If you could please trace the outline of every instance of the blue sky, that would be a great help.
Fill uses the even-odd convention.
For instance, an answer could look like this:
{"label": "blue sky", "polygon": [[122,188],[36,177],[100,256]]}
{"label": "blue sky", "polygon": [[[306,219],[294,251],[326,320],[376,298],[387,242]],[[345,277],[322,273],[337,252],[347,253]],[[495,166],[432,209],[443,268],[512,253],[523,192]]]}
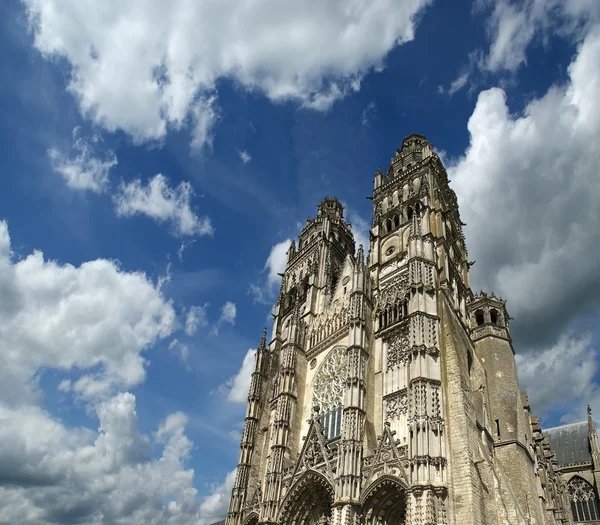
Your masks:
{"label": "blue sky", "polygon": [[251,357],[273,305],[287,245],[325,195],[341,199],[359,240],[368,238],[373,173],[385,168],[405,135],[423,133],[442,154],[458,196],[472,267],[472,289],[494,291],[507,300],[521,381],[546,427],[583,418],[587,402],[600,414],[597,374],[599,265],[600,5],[594,0],[480,0],[457,2],[417,0],[339,1],[179,2],[135,1],[124,10],[120,2],[17,0],[0,4],[0,151],[0,309],[4,320],[0,333],[0,461],[1,523],[210,523],[224,516],[236,462]]}

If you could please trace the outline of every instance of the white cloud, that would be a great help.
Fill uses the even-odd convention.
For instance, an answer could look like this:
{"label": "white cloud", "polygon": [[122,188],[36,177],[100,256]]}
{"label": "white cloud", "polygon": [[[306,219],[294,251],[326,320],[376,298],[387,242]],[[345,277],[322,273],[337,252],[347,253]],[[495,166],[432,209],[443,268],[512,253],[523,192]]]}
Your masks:
{"label": "white cloud", "polygon": [[82,428],[69,428],[38,407],[28,406],[12,409],[0,404],[0,471],[2,506],[0,510],[0,522],[41,524],[112,523],[188,525],[202,515],[193,483],[195,473],[184,465],[193,444],[185,435],[186,416],[181,413],[170,414],[158,429],[154,442],[162,448],[160,458],[150,459],[152,439],[139,433],[134,396],[129,393],[121,393],[99,405],[96,410],[99,425],[97,432]]}
{"label": "white cloud", "polygon": [[181,245],[177,252],[177,255],[180,262],[183,262],[183,254],[186,249],[191,245],[196,242],[196,239],[193,239],[189,241],[182,241]]}
{"label": "white cloud", "polygon": [[214,335],[218,335],[220,327],[224,324],[234,325],[237,313],[237,309],[235,303],[228,301],[222,306],[221,314],[217,322],[214,326],[211,332]]}
{"label": "white cloud", "polygon": [[207,313],[208,303],[203,306],[191,306],[187,312],[186,316],[185,327],[185,333],[190,336],[194,335],[201,326],[206,326],[208,322],[207,319]]}
{"label": "white cloud", "polygon": [[7,224],[0,221],[0,287],[2,294],[0,305],[0,347],[4,349],[0,354],[0,402],[16,404],[32,399],[35,392],[33,378],[38,371],[45,369],[68,370],[82,375],[73,382],[72,389],[82,395],[107,396],[117,387],[129,387],[137,385],[145,379],[145,360],[142,353],[159,340],[171,334],[175,325],[175,313],[171,304],[145,274],[122,271],[115,262],[100,259],[84,263],[78,267],[45,260],[42,253],[37,251],[19,261],[13,261]]}
{"label": "white cloud", "polygon": [[237,374],[230,379],[227,383],[226,386],[228,393],[227,397],[230,402],[241,403],[246,403],[247,401],[249,391],[252,372],[254,368],[254,357],[257,350],[251,349],[247,351],[241,367]]}
{"label": "white cloud", "polygon": [[252,158],[250,154],[245,150],[241,150],[243,151],[238,151],[240,158],[244,164],[246,164],[252,160]]}
{"label": "white cloud", "polygon": [[122,182],[113,198],[118,216],[129,217],[139,214],[146,215],[160,223],[167,222],[171,224],[173,232],[176,236],[212,235],[214,231],[210,219],[206,217],[198,217],[190,205],[193,194],[191,183],[183,181],[175,188],[171,187],[167,178],[160,174],[156,174],[144,187],[141,180],[137,179],[129,183]]}
{"label": "white cloud", "polygon": [[600,28],[596,27],[585,38],[568,70],[569,78],[565,85],[555,85],[541,98],[532,100],[519,115],[511,114],[503,90],[491,89],[480,93],[473,113],[469,120],[470,144],[465,154],[449,171],[458,198],[471,258],[478,260],[471,273],[474,287],[492,289],[509,300],[507,307],[516,320],[513,326],[523,344],[551,346],[571,319],[592,306],[597,306],[600,281],[596,264],[600,256],[600,207],[600,185],[598,181],[600,130]]}
{"label": "white cloud", "polygon": [[224,519],[227,513],[230,498],[235,480],[237,468],[228,473],[224,482],[214,487],[211,495],[205,498],[200,507],[199,520],[198,525],[209,525],[217,521]]}
{"label": "white cloud", "polygon": [[479,66],[491,72],[509,71],[513,72],[526,63],[526,51],[531,44],[538,36],[543,42],[553,35],[579,41],[600,18],[600,4],[593,0],[566,1],[562,0],[523,0],[519,1],[499,0],[495,2],[487,1],[483,4],[493,5],[493,10],[487,22],[487,30],[491,43],[487,55],[479,57]]}
{"label": "white cloud", "polygon": [[71,381],[67,379],[65,379],[61,381],[58,386],[58,390],[67,393],[65,392],[69,392],[71,388]]}
{"label": "white cloud", "polygon": [[255,302],[267,304],[271,304],[274,300],[275,293],[279,292],[279,287],[281,283],[281,276],[277,274],[284,273],[287,262],[287,252],[292,241],[291,239],[287,239],[274,245],[271,249],[264,266],[263,270],[267,272],[266,282],[262,283],[254,283],[249,285],[249,293],[253,295]]}
{"label": "white cloud", "polygon": [[217,103],[217,98],[215,94],[192,103],[190,110],[193,127],[191,146],[192,150],[199,151],[206,147],[212,147],[213,139],[213,128],[219,119],[220,115]]}
{"label": "white cloud", "polygon": [[468,71],[462,71],[457,77],[450,85],[447,91],[441,86],[438,86],[438,91],[442,94],[447,93],[451,97],[458,91],[462,89],[467,83],[470,75]]}
{"label": "white cloud", "polygon": [[189,347],[186,343],[182,343],[176,338],[169,343],[168,349],[178,355],[184,364],[184,366],[188,364],[189,351]]}
{"label": "white cloud", "polygon": [[192,145],[196,149],[210,142],[210,130],[217,119],[216,88],[218,78],[231,78],[247,89],[261,91],[273,101],[293,99],[306,107],[323,110],[349,92],[358,89],[362,76],[372,69],[380,70],[390,49],[413,39],[417,17],[430,0],[351,2],[336,0],[302,2],[275,0],[256,2],[175,0],[167,4],[161,0],[124,4],[116,0],[98,2],[91,0],[24,0],[36,48],[47,58],[65,58],[71,66],[68,89],[75,96],[82,114],[109,131],[122,130],[139,142],[161,140],[169,129],[181,129],[189,120],[194,127]]}
{"label": "white cloud", "polygon": [[107,189],[109,182],[109,172],[118,162],[115,154],[111,150],[101,153],[97,146],[101,139],[97,134],[87,138],[82,136],[78,127],[73,130],[73,140],[72,155],[66,155],[54,148],[48,150],[48,154],[53,170],[62,176],[69,187],[79,190],[88,190],[98,193],[102,193]]}
{"label": "white cloud", "polygon": [[[514,71],[521,64],[525,62],[525,51],[533,37],[535,28],[529,19],[527,11],[507,1],[498,1],[488,23],[488,29],[492,37],[492,43],[486,61],[486,68],[492,71],[503,69]],[[535,2],[529,2],[530,6]]]}
{"label": "white cloud", "polygon": [[268,283],[270,287],[279,286],[282,278],[277,274],[284,273],[287,262],[287,252],[291,243],[291,239],[286,239],[272,247],[265,264],[265,268],[268,273]]}
{"label": "white cloud", "polygon": [[228,300],[223,306],[221,315],[220,320],[225,323],[232,324],[232,326],[235,322],[237,311],[236,305]]}

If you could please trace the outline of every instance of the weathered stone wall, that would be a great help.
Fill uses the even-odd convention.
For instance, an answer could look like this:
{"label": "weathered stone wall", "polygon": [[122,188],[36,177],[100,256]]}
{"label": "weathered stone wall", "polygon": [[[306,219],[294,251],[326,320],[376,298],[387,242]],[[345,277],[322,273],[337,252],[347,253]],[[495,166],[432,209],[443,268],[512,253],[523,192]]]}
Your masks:
{"label": "weathered stone wall", "polygon": [[441,331],[442,383],[444,388],[447,418],[446,429],[449,465],[450,497],[450,509],[456,525],[480,525],[484,523],[482,504],[484,497],[481,484],[474,460],[478,455],[478,433],[474,406],[470,399],[470,382],[468,373],[467,350],[471,345],[444,293],[440,293],[438,300],[438,310],[441,314]]}

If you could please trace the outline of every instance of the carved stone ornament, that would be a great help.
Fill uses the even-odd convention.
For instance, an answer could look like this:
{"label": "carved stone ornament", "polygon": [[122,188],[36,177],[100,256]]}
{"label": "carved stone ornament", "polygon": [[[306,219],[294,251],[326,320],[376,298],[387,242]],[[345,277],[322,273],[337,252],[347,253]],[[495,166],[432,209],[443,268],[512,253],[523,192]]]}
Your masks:
{"label": "carved stone ornament", "polygon": [[345,347],[336,347],[330,353],[324,361],[317,372],[313,387],[313,405],[319,406],[323,412],[327,412],[336,408],[342,405],[345,387],[346,371],[347,360]]}
{"label": "carved stone ornament", "polygon": [[390,395],[385,397],[386,415],[387,419],[395,419],[402,415],[407,413],[408,402],[408,398],[406,389],[403,389]]}
{"label": "carved stone ornament", "polygon": [[408,276],[406,272],[401,275],[393,279],[388,283],[386,283],[377,298],[374,310],[374,312],[384,311],[389,306],[401,302],[406,296],[408,289]]}
{"label": "carved stone ornament", "polygon": [[323,434],[323,428],[316,417],[311,420],[308,432],[306,436],[305,441],[292,473],[292,479],[300,472],[306,470],[316,470],[320,472],[330,479],[334,478],[334,467],[333,463],[335,459],[332,455]]}
{"label": "carved stone ornament", "polygon": [[409,343],[408,330],[404,329],[395,336],[387,341],[387,371],[407,361],[409,353]]}
{"label": "carved stone ornament", "polygon": [[398,477],[408,483],[406,474],[396,440],[394,436],[395,432],[392,432],[388,422],[384,426],[383,432],[379,439],[379,443],[377,449],[372,457],[369,465],[365,467],[363,479],[366,484],[370,483],[375,479],[383,475],[390,475]]}
{"label": "carved stone ornament", "polygon": [[322,462],[324,459],[318,437],[315,433],[310,438],[307,447],[304,452],[303,459],[303,465],[307,468],[313,468]]}

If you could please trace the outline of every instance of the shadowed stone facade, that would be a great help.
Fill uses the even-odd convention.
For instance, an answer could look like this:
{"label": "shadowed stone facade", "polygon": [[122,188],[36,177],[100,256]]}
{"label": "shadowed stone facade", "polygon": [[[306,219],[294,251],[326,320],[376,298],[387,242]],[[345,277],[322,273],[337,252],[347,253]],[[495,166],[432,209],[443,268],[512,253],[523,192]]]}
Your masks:
{"label": "shadowed stone facade", "polygon": [[238,468],[226,525],[270,524],[319,525],[537,525],[572,523],[564,480],[557,474],[555,457],[537,419],[531,415],[526,394],[520,391],[504,300],[484,293],[474,294],[469,285],[469,263],[455,194],[449,186],[445,167],[424,136],[413,134],[405,138],[385,174],[379,169],[375,174],[369,253],[366,258],[361,245],[356,252],[350,225],[344,220],[342,204],[328,197],[318,207],[317,217],[308,219],[296,243],[291,244],[274,315],[272,338],[267,345],[266,331],[256,352]]}

